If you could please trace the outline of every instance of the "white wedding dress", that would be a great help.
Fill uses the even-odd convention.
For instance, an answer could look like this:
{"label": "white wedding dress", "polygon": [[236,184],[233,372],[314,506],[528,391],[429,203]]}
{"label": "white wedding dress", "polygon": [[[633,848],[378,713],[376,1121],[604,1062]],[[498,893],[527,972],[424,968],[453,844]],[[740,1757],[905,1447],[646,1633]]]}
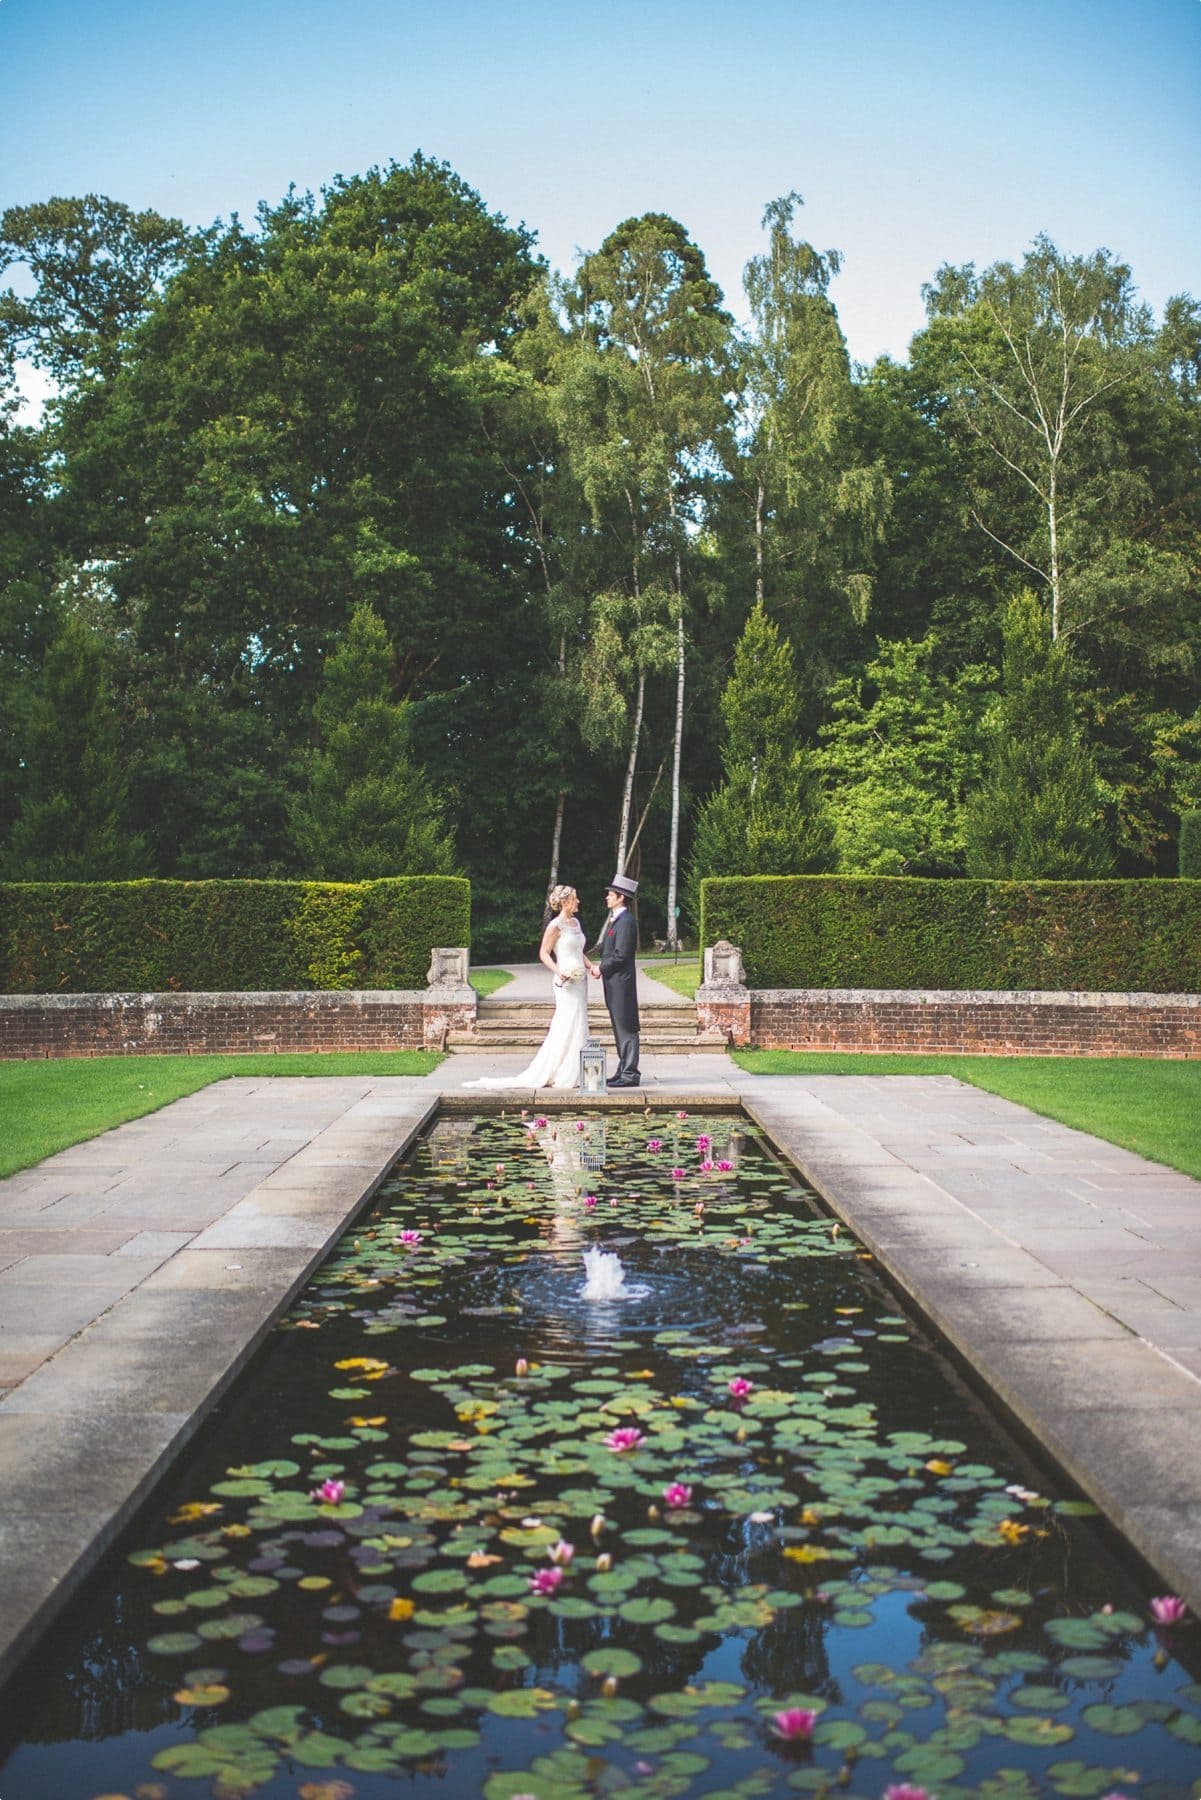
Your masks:
{"label": "white wedding dress", "polygon": [[487,1077],[463,1085],[470,1088],[578,1088],[579,1079],[579,1058],[588,1034],[588,977],[585,965],[585,935],[576,918],[557,917],[558,935],[553,951],[561,985],[554,986],[554,1012],[550,1027],[533,1061],[525,1069],[511,1075]]}

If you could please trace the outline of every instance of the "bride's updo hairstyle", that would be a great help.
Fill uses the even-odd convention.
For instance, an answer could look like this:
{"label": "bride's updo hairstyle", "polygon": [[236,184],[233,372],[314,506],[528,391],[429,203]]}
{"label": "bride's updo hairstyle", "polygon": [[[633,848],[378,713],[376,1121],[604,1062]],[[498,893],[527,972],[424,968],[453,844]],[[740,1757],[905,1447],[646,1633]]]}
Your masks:
{"label": "bride's updo hairstyle", "polygon": [[566,897],[575,894],[576,890],[572,886],[564,884],[558,884],[549,891],[547,899],[548,916],[553,916],[559,912]]}

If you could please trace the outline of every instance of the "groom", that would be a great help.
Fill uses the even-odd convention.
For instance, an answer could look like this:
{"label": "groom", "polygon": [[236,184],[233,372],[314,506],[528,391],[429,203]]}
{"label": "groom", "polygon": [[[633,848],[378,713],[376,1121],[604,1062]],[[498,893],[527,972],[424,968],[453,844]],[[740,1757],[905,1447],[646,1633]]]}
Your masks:
{"label": "groom", "polygon": [[625,902],[636,895],[638,883],[622,875],[615,875],[606,892],[606,902],[611,914],[601,936],[599,964],[589,964],[591,974],[602,979],[606,1004],[614,1032],[618,1055],[618,1070],[605,1084],[612,1089],[640,1086],[639,1059],[639,1021],[636,980],[637,921]]}

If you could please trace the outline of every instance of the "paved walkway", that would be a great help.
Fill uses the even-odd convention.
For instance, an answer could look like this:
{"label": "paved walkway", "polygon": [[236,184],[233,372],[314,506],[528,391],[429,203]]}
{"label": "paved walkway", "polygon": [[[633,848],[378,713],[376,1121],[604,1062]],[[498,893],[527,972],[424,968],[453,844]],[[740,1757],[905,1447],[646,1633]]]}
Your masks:
{"label": "paved walkway", "polygon": [[[550,973],[537,961],[529,963],[486,966],[492,969],[502,969],[514,979],[496,992],[495,999],[519,1002],[542,1002],[550,1010],[552,999]],[[638,998],[640,1006],[667,1005],[687,1009],[695,1003],[654,978],[641,963],[636,969]],[[589,980],[590,1007],[604,1009],[602,983],[598,980]]]}
{"label": "paved walkway", "polygon": [[[438,1104],[478,1107],[461,1082],[522,1058],[453,1056],[428,1078],[234,1078],[0,1181],[0,1677],[5,1677],[77,1587],[286,1305]],[[1122,1529],[1155,1569],[1157,1589],[1182,1593],[1201,1612],[1201,1184],[945,1077],[753,1077],[721,1054],[644,1058],[644,1086],[605,1105],[744,1105],[866,1244],[901,1290]]]}

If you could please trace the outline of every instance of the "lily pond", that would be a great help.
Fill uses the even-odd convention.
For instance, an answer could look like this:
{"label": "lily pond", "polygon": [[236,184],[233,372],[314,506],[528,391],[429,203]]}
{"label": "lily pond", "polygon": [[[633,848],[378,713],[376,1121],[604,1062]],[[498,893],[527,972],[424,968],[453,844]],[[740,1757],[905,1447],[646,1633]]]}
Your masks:
{"label": "lily pond", "polygon": [[[508,1115],[442,1119],[391,1176],[97,1578],[9,1699],[0,1747],[2,1800],[392,1800],[399,1794],[549,1800],[790,1794],[1031,1800],[1037,1796],[1174,1800],[1201,1794],[1201,1631],[1113,1550],[1088,1505],[1017,1447],[904,1315],[850,1235],[824,1216],[755,1130],[739,1118],[635,1113]],[[620,1258],[592,1267],[585,1299],[584,1251]]]}

